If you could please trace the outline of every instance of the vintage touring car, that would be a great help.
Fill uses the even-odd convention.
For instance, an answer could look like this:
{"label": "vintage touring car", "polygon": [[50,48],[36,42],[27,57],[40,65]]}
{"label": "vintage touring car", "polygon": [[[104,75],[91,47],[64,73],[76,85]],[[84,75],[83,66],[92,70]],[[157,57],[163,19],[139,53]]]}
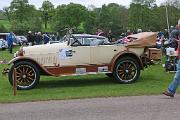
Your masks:
{"label": "vintage touring car", "polygon": [[75,34],[71,35],[72,36],[67,39],[63,41],[65,42],[44,45],[40,45],[24,47],[20,48],[20,50],[16,52],[14,58],[9,63],[9,64],[13,63],[12,67],[8,72],[9,81],[12,85],[14,80],[13,71],[16,67],[16,79],[18,89],[31,89],[35,87],[38,83],[40,79],[40,75],[62,76],[63,75],[73,75],[101,73],[105,73],[107,76],[112,77],[119,83],[131,83],[137,80],[140,75],[140,71],[144,69],[150,59],[148,52],[148,47],[155,45],[157,33],[153,32],[145,32],[129,36],[129,39],[132,39],[130,43],[126,44],[111,43],[107,42],[106,38],[99,36],[82,34],[82,35]]}

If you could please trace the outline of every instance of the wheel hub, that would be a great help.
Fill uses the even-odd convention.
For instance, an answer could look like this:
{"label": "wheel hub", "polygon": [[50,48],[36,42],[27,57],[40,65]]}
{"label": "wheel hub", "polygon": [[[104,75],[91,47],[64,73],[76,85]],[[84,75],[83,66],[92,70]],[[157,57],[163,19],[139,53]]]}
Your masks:
{"label": "wheel hub", "polygon": [[122,81],[127,83],[128,82],[134,81],[132,80],[136,77],[137,71],[136,64],[131,61],[127,60],[128,61],[123,61],[118,64],[117,69],[117,73],[118,77],[117,75],[118,79],[120,79]]}
{"label": "wheel hub", "polygon": [[21,77],[25,79],[27,76],[25,74]]}
{"label": "wheel hub", "polygon": [[128,71],[126,68],[125,73],[129,73],[129,69]]}

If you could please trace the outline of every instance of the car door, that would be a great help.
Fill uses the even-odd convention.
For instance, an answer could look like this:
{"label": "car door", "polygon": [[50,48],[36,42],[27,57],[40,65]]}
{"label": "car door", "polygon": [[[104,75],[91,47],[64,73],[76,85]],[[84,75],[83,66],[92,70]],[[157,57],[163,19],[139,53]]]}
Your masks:
{"label": "car door", "polygon": [[60,60],[59,62],[60,66],[71,66],[82,65],[86,65],[90,64],[90,47],[88,46],[84,46],[78,45],[72,46],[70,45],[65,48],[61,49],[60,48],[59,54]]}

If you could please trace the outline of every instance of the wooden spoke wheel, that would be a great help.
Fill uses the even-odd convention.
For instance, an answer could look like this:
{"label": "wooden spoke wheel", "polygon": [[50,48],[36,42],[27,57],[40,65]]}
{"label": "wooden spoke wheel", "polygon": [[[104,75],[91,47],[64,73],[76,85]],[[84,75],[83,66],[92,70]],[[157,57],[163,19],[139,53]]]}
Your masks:
{"label": "wooden spoke wheel", "polygon": [[124,57],[124,58],[119,59],[116,64],[113,71],[113,74],[116,80],[121,83],[130,83],[135,81],[139,78],[140,72],[140,67],[138,62],[133,58],[128,57]]}
{"label": "wooden spoke wheel", "polygon": [[35,87],[38,83],[40,78],[39,72],[37,68],[34,64],[29,62],[24,61],[20,62],[22,61],[19,62],[14,64],[11,69],[9,73],[9,80],[12,85],[13,81],[13,71],[15,67],[16,69],[16,77],[17,89],[23,89],[21,90],[31,89]]}

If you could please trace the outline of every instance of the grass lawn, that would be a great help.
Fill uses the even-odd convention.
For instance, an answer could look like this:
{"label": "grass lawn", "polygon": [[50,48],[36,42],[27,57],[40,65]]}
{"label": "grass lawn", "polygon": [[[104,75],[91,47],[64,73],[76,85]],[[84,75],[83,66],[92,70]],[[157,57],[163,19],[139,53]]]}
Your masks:
{"label": "grass lawn", "polygon": [[[79,76],[61,77],[53,77],[41,76],[40,84],[35,89],[29,90],[23,90],[17,91],[17,96],[13,96],[13,92],[12,87],[8,82],[8,78],[0,73],[0,103],[15,102],[35,101],[48,100],[70,99],[85,98],[101,97],[120,96],[125,96],[148,95],[152,95],[161,94],[162,90],[166,90],[167,86],[171,81],[174,75],[175,74],[172,74],[166,73],[164,69],[161,64],[156,64],[158,65],[154,65],[147,68],[143,71],[141,71],[141,75],[139,80],[136,82],[132,84],[119,84],[113,81],[113,79],[109,78],[102,74],[94,75]],[[2,54],[7,59],[11,59],[13,55],[9,55],[7,51],[0,51],[0,59],[2,59]],[[1,72],[4,67],[8,67],[5,65],[0,64],[0,70]],[[14,48],[14,52],[18,48]]]}
{"label": "grass lawn", "polygon": [[[11,27],[11,25],[9,21],[5,19],[3,20],[4,19],[0,19],[0,25],[4,25],[5,28],[9,31]],[[47,28],[45,30],[44,24],[43,22],[42,27],[42,32],[52,32],[53,31],[52,28],[51,28],[49,23],[47,24]]]}
{"label": "grass lawn", "polygon": [[10,25],[9,21],[7,20],[0,20],[0,25],[4,25],[4,27],[8,30],[9,30],[11,26]]}

